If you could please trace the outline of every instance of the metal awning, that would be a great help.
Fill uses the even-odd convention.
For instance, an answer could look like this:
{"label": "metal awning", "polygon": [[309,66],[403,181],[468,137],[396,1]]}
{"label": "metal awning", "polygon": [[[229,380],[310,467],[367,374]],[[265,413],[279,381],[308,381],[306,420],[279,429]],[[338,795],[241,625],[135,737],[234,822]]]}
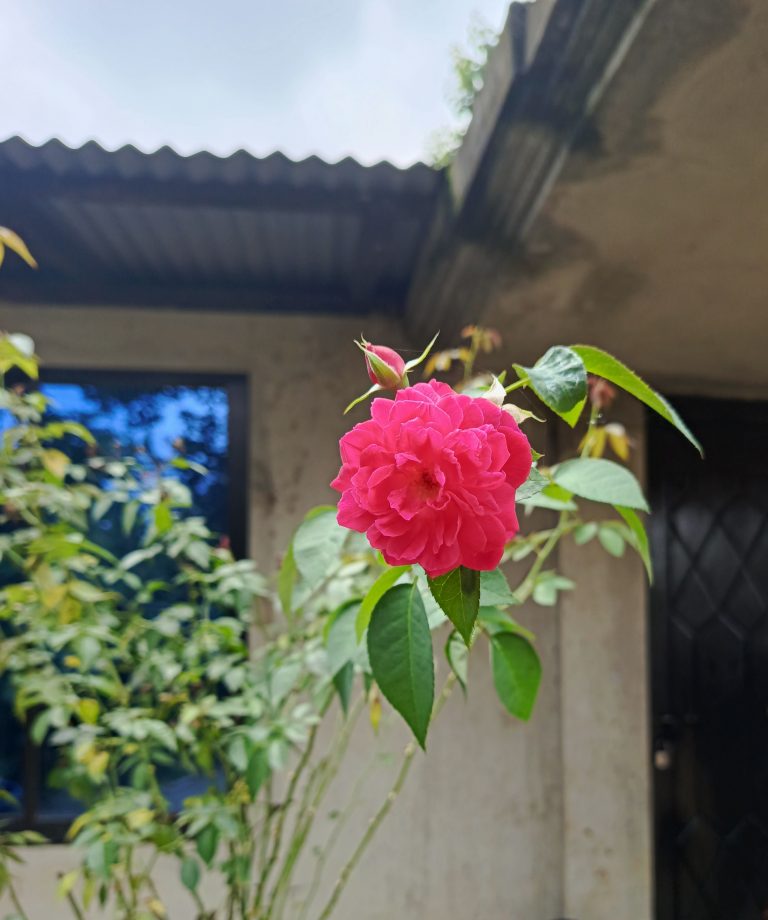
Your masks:
{"label": "metal awning", "polygon": [[130,146],[109,152],[93,141],[75,150],[55,139],[37,148],[16,137],[0,143],[0,224],[10,226],[24,238],[41,266],[35,273],[11,258],[5,263],[0,283],[0,299],[30,302],[149,306],[214,310],[364,313],[373,311],[400,312],[444,176],[422,163],[402,170],[387,162],[367,167],[350,158],[331,164],[313,156],[297,163],[278,153],[261,159],[241,150],[225,158],[204,152],[185,157],[166,147],[146,154]]}

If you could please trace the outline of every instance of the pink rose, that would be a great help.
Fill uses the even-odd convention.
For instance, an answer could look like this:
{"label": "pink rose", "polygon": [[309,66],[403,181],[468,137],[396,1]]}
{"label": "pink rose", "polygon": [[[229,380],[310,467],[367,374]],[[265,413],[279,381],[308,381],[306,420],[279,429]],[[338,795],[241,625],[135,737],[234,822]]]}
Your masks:
{"label": "pink rose", "polygon": [[457,394],[447,385],[433,380],[398,391],[394,400],[377,399],[372,402],[371,419],[357,425],[340,440],[342,468],[331,486],[341,492],[337,517],[340,525],[365,534],[390,565],[420,564],[433,578],[462,565],[475,570],[492,570],[499,564],[505,544],[519,530],[515,508],[515,490],[527,479],[531,466],[531,445],[512,417],[488,400]]}

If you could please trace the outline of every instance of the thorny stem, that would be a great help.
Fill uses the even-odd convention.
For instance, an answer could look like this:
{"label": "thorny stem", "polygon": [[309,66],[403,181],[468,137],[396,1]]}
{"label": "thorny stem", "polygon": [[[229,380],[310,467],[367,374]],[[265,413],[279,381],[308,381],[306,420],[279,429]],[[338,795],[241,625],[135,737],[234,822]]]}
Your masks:
{"label": "thorny stem", "polygon": [[600,411],[598,406],[592,403],[588,424],[587,433],[585,434],[584,441],[580,456],[583,458],[588,457],[591,448],[590,435],[600,415]]}
{"label": "thorny stem", "polygon": [[[379,827],[387,816],[402,789],[407,777],[417,749],[415,742],[410,741],[405,749],[398,774],[386,798],[370,822],[363,836],[349,859],[342,869],[329,899],[317,920],[328,920],[332,913],[351,875]],[[432,720],[434,720],[450,695],[457,680],[452,671],[446,679],[444,686],[433,707]]]}
{"label": "thorny stem", "polygon": [[[269,905],[265,915],[265,920],[272,918],[278,905],[278,900],[284,896],[291,878],[294,868],[307,840],[321,803],[342,762],[358,718],[363,707],[364,697],[361,697],[347,716],[337,740],[331,747],[330,752],[319,764],[308,780],[294,827],[289,847],[281,873],[275,885]],[[319,784],[312,795],[316,778],[319,778]],[[280,909],[284,906],[281,900]]]}
{"label": "thorny stem", "polygon": [[273,812],[272,800],[273,798],[273,778],[271,772],[265,786],[264,818],[261,830],[261,838],[258,857],[259,863],[260,875],[263,873],[268,856],[269,844],[269,834]]}
{"label": "thorny stem", "polygon": [[[296,790],[302,774],[311,757],[316,740],[320,721],[311,730],[307,744],[290,779],[284,802],[280,806],[271,849],[265,866],[260,877],[254,901],[253,911],[257,916],[260,909],[269,877],[278,858],[282,842],[282,836],[288,811],[293,802]],[[330,692],[320,709],[320,717],[325,716],[333,697]]]}
{"label": "thorny stem", "polygon": [[358,777],[353,788],[346,806],[336,819],[334,826],[317,857],[311,881],[305,898],[302,904],[298,920],[306,920],[312,903],[320,886],[323,870],[340,836],[342,831],[358,803],[358,797],[379,756],[378,752],[370,761],[367,767]]}
{"label": "thorny stem", "polygon": [[505,392],[509,393],[519,388],[524,387],[530,383],[529,377],[525,377],[516,381],[505,388]]}
{"label": "thorny stem", "polygon": [[66,899],[70,906],[77,920],[85,920],[85,916],[78,904],[72,892],[67,892]]}
{"label": "thorny stem", "polygon": [[476,327],[472,334],[470,348],[469,346],[468,355],[464,360],[463,382],[466,383],[470,380],[479,349],[482,330]]}
{"label": "thorny stem", "polygon": [[23,908],[20,902],[14,886],[9,879],[7,887],[7,890],[11,900],[19,916],[23,920],[29,920],[28,915]]}
{"label": "thorny stem", "polygon": [[[347,862],[343,867],[329,899],[317,920],[328,920],[340,898],[352,873],[356,867],[374,836],[400,794],[408,775],[417,749],[413,741],[406,746],[400,768],[393,784],[385,800],[371,820],[363,836]],[[538,553],[537,558],[515,594],[522,602],[529,597],[544,564],[556,547],[561,537],[568,532],[570,525],[568,511],[560,514],[558,524],[550,533],[546,542]],[[457,677],[451,672],[448,676],[441,692],[433,707],[432,720],[438,715],[456,683]]]}
{"label": "thorny stem", "polygon": [[537,557],[530,569],[518,588],[513,592],[521,603],[528,599],[532,593],[538,576],[546,560],[556,547],[560,539],[569,530],[569,516],[567,510],[560,513],[559,523],[551,532],[546,542],[538,553]]}

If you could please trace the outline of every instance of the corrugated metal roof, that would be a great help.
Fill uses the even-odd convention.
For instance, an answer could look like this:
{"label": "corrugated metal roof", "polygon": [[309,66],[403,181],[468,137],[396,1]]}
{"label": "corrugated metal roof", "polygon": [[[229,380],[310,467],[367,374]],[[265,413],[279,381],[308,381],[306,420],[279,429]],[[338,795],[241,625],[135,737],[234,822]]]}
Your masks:
{"label": "corrugated metal roof", "polygon": [[278,153],[259,159],[241,150],[226,158],[203,152],[185,157],[166,147],[144,154],[132,146],[109,152],[93,141],[74,150],[56,139],[36,148],[18,137],[0,143],[0,221],[23,235],[42,267],[33,275],[9,259],[0,278],[0,298],[65,302],[130,303],[215,309],[292,310],[362,312],[400,309],[444,176],[421,163],[404,170],[385,162],[367,167],[350,158],[331,164],[313,156],[297,163]]}

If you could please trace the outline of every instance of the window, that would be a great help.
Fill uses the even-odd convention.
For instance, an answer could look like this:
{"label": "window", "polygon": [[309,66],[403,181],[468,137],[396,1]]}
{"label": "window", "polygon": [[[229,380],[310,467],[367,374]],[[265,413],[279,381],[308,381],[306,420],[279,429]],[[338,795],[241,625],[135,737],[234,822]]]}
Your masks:
{"label": "window", "polygon": [[[98,443],[98,454],[119,463],[120,457],[136,457],[150,486],[160,467],[179,454],[208,470],[204,477],[190,469],[173,469],[171,474],[183,480],[192,493],[192,506],[185,513],[204,516],[211,530],[240,557],[245,553],[246,525],[247,412],[245,378],[231,376],[150,374],[140,373],[61,371],[45,371],[39,388],[52,401],[47,417],[79,421],[91,430]],[[8,790],[20,803],[21,811],[12,816],[19,825],[38,828],[53,838],[62,833],[79,806],[47,783],[51,757],[31,744],[10,710],[9,686],[0,679],[0,789]],[[92,538],[120,557],[136,548],[136,538],[119,525],[117,508],[97,521]],[[67,442],[66,450],[75,460],[82,459],[88,446],[74,438]],[[0,812],[12,813],[11,807],[0,799]]]}

